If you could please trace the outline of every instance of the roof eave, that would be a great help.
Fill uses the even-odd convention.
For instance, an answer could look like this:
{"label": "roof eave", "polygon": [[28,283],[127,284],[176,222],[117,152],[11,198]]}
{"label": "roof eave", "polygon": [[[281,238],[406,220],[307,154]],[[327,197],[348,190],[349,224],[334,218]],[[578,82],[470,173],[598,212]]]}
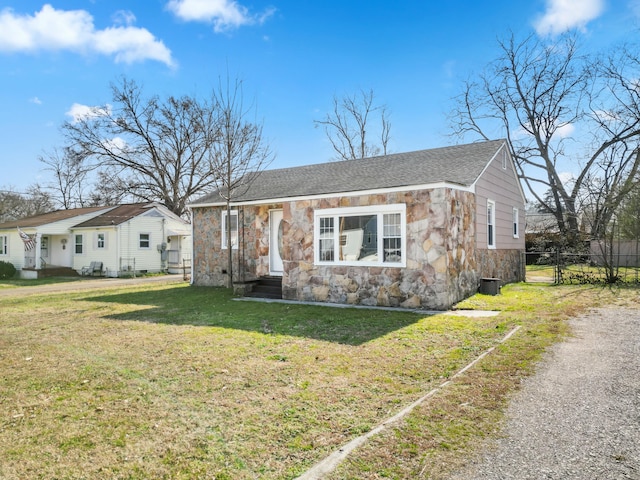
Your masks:
{"label": "roof eave", "polygon": [[[331,192],[319,194],[285,197],[279,197],[249,200],[234,201],[230,202],[230,206],[260,205],[272,203],[279,203],[337,197],[349,197],[365,195],[418,190],[422,190],[442,188],[448,188],[475,193],[475,185],[469,185],[448,181],[442,181],[429,184],[413,185],[366,190]],[[226,202],[206,202],[208,203],[192,204],[187,205],[188,209],[219,207],[226,206]]]}

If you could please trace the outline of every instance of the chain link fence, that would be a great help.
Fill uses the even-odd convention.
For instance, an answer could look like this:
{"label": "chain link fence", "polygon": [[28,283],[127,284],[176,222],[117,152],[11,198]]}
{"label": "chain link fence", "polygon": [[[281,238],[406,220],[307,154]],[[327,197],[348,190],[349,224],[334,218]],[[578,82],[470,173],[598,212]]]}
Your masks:
{"label": "chain link fence", "polygon": [[545,279],[557,284],[636,284],[640,284],[640,254],[616,251],[615,249],[603,249],[599,251],[592,248],[592,252],[578,253],[561,251],[549,252],[527,252],[526,256],[527,270],[527,280],[534,279]]}

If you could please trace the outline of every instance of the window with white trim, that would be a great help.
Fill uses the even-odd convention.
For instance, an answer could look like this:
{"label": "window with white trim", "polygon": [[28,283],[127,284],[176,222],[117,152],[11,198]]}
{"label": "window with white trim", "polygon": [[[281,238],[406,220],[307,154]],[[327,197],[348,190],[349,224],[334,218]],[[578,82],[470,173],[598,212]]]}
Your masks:
{"label": "window with white trim", "polygon": [[140,233],[139,236],[139,248],[142,249],[150,249],[151,245],[150,233]]}
{"label": "window with white trim", "polygon": [[406,266],[406,204],[401,204],[316,210],[314,216],[315,260],[316,264],[337,264],[373,266],[377,265],[396,266]]}
{"label": "window with white trim", "polygon": [[487,200],[487,244],[488,248],[496,248],[495,227],[495,202],[491,200]]}
{"label": "window with white trim", "polygon": [[321,217],[317,220],[319,223],[318,248],[320,261],[327,261],[331,262],[334,261],[334,217]]}
{"label": "window with white trim", "polygon": [[508,161],[508,156],[506,148],[503,148],[502,153],[502,168],[506,170],[507,169]]}
{"label": "window with white trim", "polygon": [[83,234],[78,234],[74,235],[74,250],[75,254],[83,254],[84,252],[83,244],[84,244],[83,238]]}
{"label": "window with white trim", "polygon": [[106,233],[97,233],[96,236],[96,248],[99,249],[105,249],[106,247]]}
{"label": "window with white trim", "polygon": [[226,210],[222,212],[221,232],[222,236],[221,244],[223,249],[227,249],[227,239],[228,229],[227,224],[230,223],[231,227],[231,243],[233,249],[238,249],[238,210],[230,210],[231,217],[231,221],[227,222],[227,212]]}
{"label": "window with white trim", "polygon": [[515,238],[519,238],[519,212],[518,208],[513,207],[513,237]]}
{"label": "window with white trim", "polygon": [[0,255],[5,256],[9,254],[8,245],[8,236],[4,235],[0,235]]}

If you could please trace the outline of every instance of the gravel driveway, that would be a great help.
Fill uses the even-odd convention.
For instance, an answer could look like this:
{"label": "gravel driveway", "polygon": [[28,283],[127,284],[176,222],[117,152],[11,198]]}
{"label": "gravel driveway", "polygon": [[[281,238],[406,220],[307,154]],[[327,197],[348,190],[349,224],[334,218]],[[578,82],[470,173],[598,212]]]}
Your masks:
{"label": "gravel driveway", "polygon": [[487,479],[640,479],[640,312],[632,309],[612,308],[597,310],[571,321],[574,337],[553,347],[538,368],[537,373],[524,381],[522,390],[515,395],[508,409],[502,438],[486,448],[481,456],[451,478],[456,480]]}

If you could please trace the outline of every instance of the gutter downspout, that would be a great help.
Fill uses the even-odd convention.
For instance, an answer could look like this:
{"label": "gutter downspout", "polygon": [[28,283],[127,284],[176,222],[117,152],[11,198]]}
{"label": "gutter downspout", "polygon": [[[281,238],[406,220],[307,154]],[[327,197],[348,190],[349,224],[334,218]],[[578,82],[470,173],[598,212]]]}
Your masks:
{"label": "gutter downspout", "polygon": [[190,224],[191,234],[191,249],[190,258],[191,256],[190,265],[190,285],[194,285],[194,270],[195,248],[194,225],[194,213],[192,207],[187,207],[190,215],[191,220]]}
{"label": "gutter downspout", "polygon": [[122,242],[121,235],[121,225],[117,225],[115,228],[116,244],[115,258],[116,262],[116,272],[115,276],[118,277],[120,268],[119,269],[120,259],[120,254],[121,240]]}

